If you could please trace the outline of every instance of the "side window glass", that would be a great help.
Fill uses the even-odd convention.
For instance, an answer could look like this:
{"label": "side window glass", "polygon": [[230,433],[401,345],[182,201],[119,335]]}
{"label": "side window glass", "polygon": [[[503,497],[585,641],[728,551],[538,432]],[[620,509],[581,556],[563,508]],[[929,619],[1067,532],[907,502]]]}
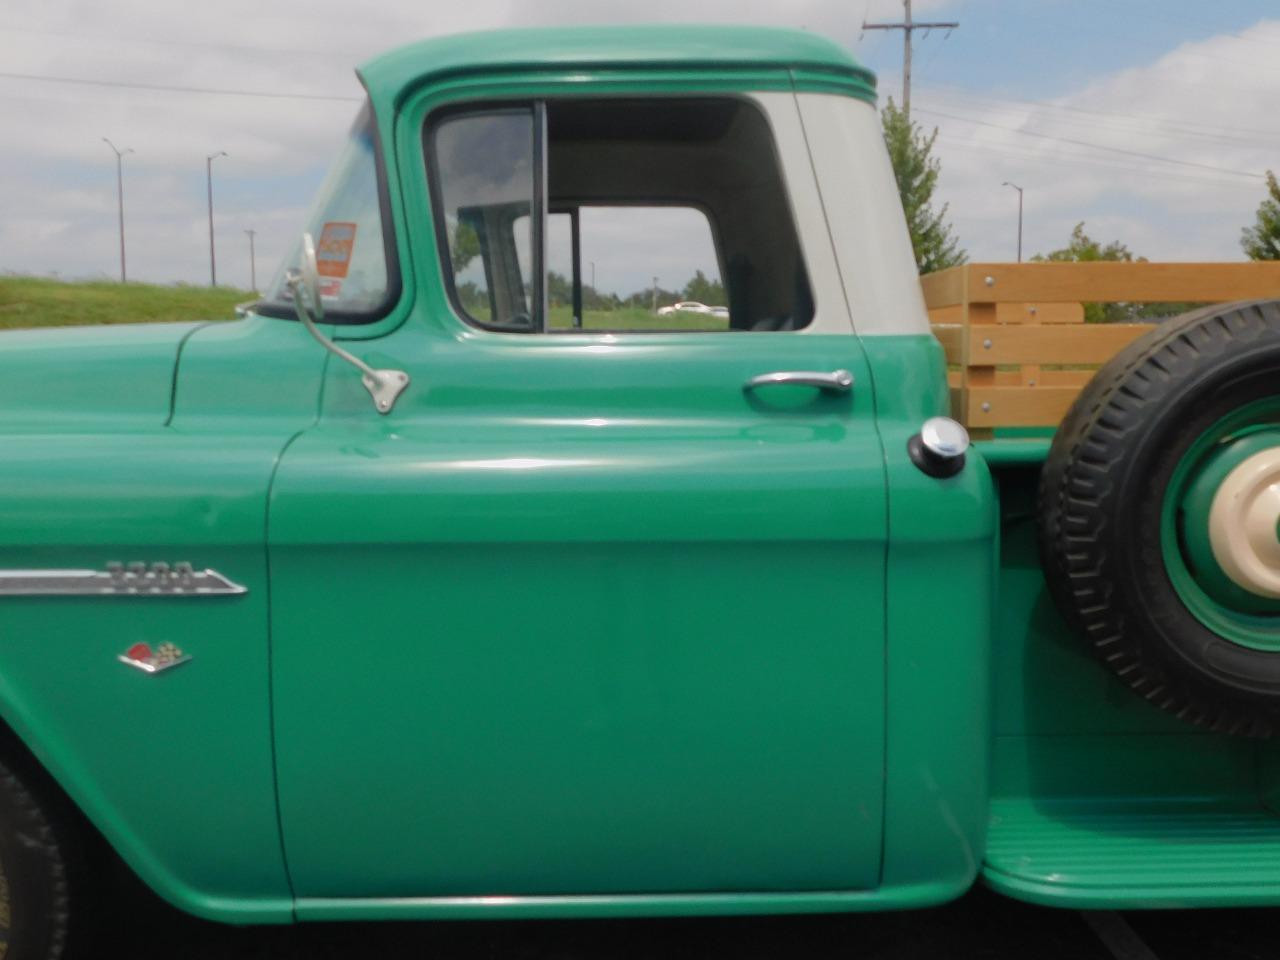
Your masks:
{"label": "side window glass", "polygon": [[756,105],[741,99],[711,97],[540,101],[527,108],[497,107],[447,115],[428,125],[426,140],[443,266],[456,307],[465,318],[490,328],[514,332],[760,332],[801,330],[813,320],[815,308],[796,228],[769,123]]}
{"label": "side window glass", "polygon": [[[551,330],[583,329],[587,331],[632,332],[659,331],[728,331],[729,313],[712,228],[703,210],[680,206],[580,206],[571,214],[553,214],[548,239],[548,292],[550,300],[549,325]],[[581,311],[573,311],[573,270],[571,228],[575,215],[578,222],[581,299]]]}
{"label": "side window glass", "polygon": [[[581,286],[581,316],[550,310],[548,332],[564,332],[578,319],[586,330],[629,332],[678,331],[778,332],[800,330],[812,321],[815,309],[799,240],[770,125],[757,105],[741,98],[693,97],[549,101],[547,105],[548,209],[577,216],[576,271],[562,275]],[[548,277],[549,294],[559,279]],[[551,249],[547,265],[558,255]]]}
{"label": "side window glass", "polygon": [[532,110],[503,110],[445,118],[430,132],[429,156],[434,156],[436,195],[443,214],[441,226],[448,252],[448,269],[456,303],[472,321],[500,329],[526,331],[533,329],[531,252],[533,245],[531,224],[534,196],[534,128]]}

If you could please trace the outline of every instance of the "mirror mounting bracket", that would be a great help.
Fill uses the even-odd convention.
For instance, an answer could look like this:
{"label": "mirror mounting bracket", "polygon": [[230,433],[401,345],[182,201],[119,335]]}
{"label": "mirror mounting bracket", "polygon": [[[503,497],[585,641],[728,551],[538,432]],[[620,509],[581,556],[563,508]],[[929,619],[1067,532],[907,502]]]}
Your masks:
{"label": "mirror mounting bracket", "polygon": [[309,233],[303,233],[302,270],[292,269],[286,274],[286,283],[292,293],[295,312],[312,337],[327,350],[360,371],[362,383],[371,396],[378,413],[386,415],[392,411],[398,398],[410,383],[410,376],[402,370],[373,368],[341,347],[319,330],[315,321],[324,317],[319,291],[319,280],[313,239]]}

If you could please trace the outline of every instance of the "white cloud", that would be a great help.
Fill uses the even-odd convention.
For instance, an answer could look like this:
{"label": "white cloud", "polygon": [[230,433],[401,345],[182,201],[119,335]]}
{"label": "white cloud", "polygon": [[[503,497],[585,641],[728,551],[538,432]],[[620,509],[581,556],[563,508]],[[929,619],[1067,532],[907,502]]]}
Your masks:
{"label": "white cloud", "polygon": [[[101,136],[137,151],[124,160],[130,276],[159,281],[207,279],[204,157],[219,149],[232,155],[214,163],[220,278],[245,285],[248,271],[246,228],[257,229],[260,284],[291,242],[310,196],[344,136],[357,103],[269,99],[122,90],[0,78],[0,125],[8,134],[0,171],[0,270],[112,276],[117,269],[114,159]],[[1182,46],[1154,64],[1104,78],[1048,107],[981,100],[940,89],[917,88],[917,119],[943,128],[937,151],[944,161],[941,191],[973,256],[1011,258],[1016,199],[999,181],[1011,179],[1027,187],[1027,250],[1059,246],[1078,219],[1103,238],[1119,237],[1148,257],[1237,258],[1236,239],[1263,195],[1260,181],[1096,151],[926,114],[928,108],[989,123],[1245,171],[1279,166],[1280,135],[1251,132],[1268,127],[1280,89],[1280,73],[1271,66],[1280,24],[1273,21],[1240,34]],[[451,5],[391,0],[365,6],[328,0],[227,0],[210,6],[147,0],[48,0],[6,12],[0,50],[5,72],[185,86],[360,96],[353,65],[380,51],[429,35],[502,26],[646,21],[748,23],[806,28],[852,47],[863,20],[899,19],[900,1],[772,0],[563,0],[481,0]],[[955,8],[955,0],[916,0],[917,16],[936,16]],[[1123,114],[1135,119],[1098,117],[1066,108]],[[1238,131],[1215,137],[1205,124]]]}
{"label": "white cloud", "polygon": [[959,233],[974,259],[1009,259],[1014,250],[1017,198],[1001,181],[1014,181],[1025,188],[1027,253],[1064,246],[1074,224],[1083,220],[1094,239],[1124,241],[1136,253],[1158,260],[1231,260],[1243,258],[1238,243],[1241,228],[1250,222],[1264,192],[1263,171],[1280,166],[1280,129],[1271,122],[1280,92],[1280,72],[1273,67],[1280,21],[1270,21],[1244,31],[1178,47],[1155,62],[1101,78],[1085,88],[1047,103],[1029,103],[983,97],[943,88],[917,90],[915,119],[941,130],[935,151],[944,165],[938,193],[950,206]]}

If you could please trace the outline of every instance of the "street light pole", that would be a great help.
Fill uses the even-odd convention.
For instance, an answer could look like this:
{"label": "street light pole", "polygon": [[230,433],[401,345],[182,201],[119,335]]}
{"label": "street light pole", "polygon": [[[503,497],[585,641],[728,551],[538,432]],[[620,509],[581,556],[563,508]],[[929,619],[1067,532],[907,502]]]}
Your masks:
{"label": "street light pole", "polygon": [[134,152],[131,147],[121,151],[108,138],[103,137],[103,141],[107,143],[116,155],[117,161],[117,177],[118,211],[120,254],[121,284],[127,282],[126,270],[122,178],[122,156]]}
{"label": "street light pole", "polygon": [[1017,262],[1021,264],[1022,260],[1023,230],[1023,188],[1009,181],[1006,181],[1001,185],[1011,187],[1017,191],[1019,196],[1018,223],[1017,256]]}
{"label": "street light pole", "polygon": [[249,238],[250,255],[251,265],[251,291],[257,293],[256,278],[256,259],[254,246],[254,242],[256,231],[251,228],[245,231]]}
{"label": "street light pole", "polygon": [[211,168],[212,162],[216,158],[229,156],[225,151],[219,151],[206,157],[209,238],[211,277],[211,286],[216,287],[216,264],[214,238],[213,209]]}

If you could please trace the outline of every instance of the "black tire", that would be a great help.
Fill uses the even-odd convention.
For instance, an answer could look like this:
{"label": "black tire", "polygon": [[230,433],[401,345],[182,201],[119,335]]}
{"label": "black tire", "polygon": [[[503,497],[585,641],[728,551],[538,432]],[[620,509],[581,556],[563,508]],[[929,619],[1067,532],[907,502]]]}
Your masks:
{"label": "black tire", "polygon": [[0,868],[7,891],[9,922],[6,947],[0,957],[4,960],[57,960],[65,955],[70,935],[72,855],[69,830],[62,828],[49,806],[41,803],[32,788],[0,760]]}
{"label": "black tire", "polygon": [[1086,386],[1058,430],[1041,477],[1039,496],[1040,554],[1048,586],[1065,619],[1116,674],[1145,699],[1204,729],[1267,738],[1280,728],[1280,646],[1275,652],[1235,643],[1209,629],[1188,609],[1171,581],[1162,555],[1161,516],[1165,492],[1179,462],[1199,436],[1244,404],[1280,394],[1280,302],[1260,301],[1201,309],[1160,325],[1116,356]]}

